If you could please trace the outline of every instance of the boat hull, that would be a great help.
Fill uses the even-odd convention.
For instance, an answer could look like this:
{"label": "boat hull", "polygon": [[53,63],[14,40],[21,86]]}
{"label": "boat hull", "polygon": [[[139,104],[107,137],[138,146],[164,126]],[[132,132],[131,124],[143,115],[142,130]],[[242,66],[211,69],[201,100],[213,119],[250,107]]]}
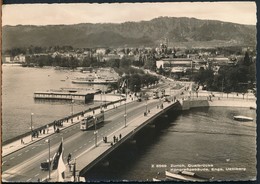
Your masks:
{"label": "boat hull", "polygon": [[79,81],[73,80],[72,83],[77,84],[110,84],[117,83],[117,81]]}
{"label": "boat hull", "polygon": [[234,116],[233,119],[239,121],[253,121],[253,118],[244,116]]}

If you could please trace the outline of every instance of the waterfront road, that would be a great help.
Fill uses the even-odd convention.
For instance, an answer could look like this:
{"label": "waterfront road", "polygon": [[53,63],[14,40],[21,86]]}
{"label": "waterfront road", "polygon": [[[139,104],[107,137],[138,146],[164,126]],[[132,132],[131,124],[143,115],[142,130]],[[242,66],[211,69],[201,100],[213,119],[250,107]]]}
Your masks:
{"label": "waterfront road", "polygon": [[[67,128],[62,130],[58,133],[52,135],[39,141],[25,147],[2,158],[2,180],[7,181],[36,182],[38,179],[47,178],[48,176],[48,171],[44,171],[40,169],[40,163],[46,161],[49,156],[49,148],[48,144],[46,140],[50,138],[50,154],[52,158],[55,153],[63,137],[64,149],[63,159],[66,163],[68,153],[72,153],[72,159],[86,150],[93,146],[95,142],[94,130],[92,129],[85,131],[81,131],[79,127],[79,122]],[[142,114],[146,111],[146,104],[148,109],[150,109],[161,103],[158,99],[156,100],[151,100],[139,102],[134,101],[134,102],[125,105],[122,101],[122,105],[114,109],[105,112],[105,122],[98,129],[98,141],[102,140],[104,136],[106,136],[114,132],[125,124],[124,114],[126,109],[127,116],[126,121],[130,121],[135,117]]]}

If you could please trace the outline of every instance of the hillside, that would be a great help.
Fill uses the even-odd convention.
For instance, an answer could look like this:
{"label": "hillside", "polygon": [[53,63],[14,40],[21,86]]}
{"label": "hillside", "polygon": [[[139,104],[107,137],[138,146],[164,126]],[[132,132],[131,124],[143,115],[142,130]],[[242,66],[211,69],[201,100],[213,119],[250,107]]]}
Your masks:
{"label": "hillside", "polygon": [[256,45],[256,27],[252,25],[246,25],[210,20],[202,20],[191,18],[159,17],[149,21],[133,22],[127,22],[119,24],[108,23],[102,24],[94,24],[86,23],[71,25],[59,25],[37,26],[26,25],[8,26],[3,26],[3,50],[16,47],[27,47],[31,45],[38,46],[70,45],[74,47],[103,47],[107,46],[111,47],[130,46],[155,46],[167,37],[170,46],[178,45],[180,43],[185,43],[188,45],[194,43],[212,43],[214,46],[214,41],[228,45]]}

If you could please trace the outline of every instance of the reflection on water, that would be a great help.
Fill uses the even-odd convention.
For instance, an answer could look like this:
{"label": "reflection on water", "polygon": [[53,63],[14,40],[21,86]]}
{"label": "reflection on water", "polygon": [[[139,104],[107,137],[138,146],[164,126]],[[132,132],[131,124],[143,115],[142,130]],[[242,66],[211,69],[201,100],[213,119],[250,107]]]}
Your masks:
{"label": "reflection on water", "polygon": [[[256,121],[250,122],[240,122],[233,120],[233,114],[244,114],[255,119],[256,115],[255,111],[243,108],[234,108],[213,107],[209,108],[202,108],[196,109],[168,118],[162,118],[156,121],[156,128],[146,127],[135,137],[136,143],[127,142],[103,161],[110,164],[100,164],[91,169],[86,175],[86,180],[136,180],[140,181],[151,180],[155,177],[164,178],[164,170],[175,171],[179,169],[196,169],[195,173],[201,176],[215,180],[247,180],[256,178]],[[199,170],[204,168],[204,172]]]}

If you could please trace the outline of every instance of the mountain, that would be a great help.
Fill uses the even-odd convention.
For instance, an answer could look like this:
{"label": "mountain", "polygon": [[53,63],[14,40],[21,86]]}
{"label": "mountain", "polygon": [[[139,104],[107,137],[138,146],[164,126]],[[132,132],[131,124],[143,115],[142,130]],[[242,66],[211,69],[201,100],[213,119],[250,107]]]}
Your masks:
{"label": "mountain", "polygon": [[245,25],[219,21],[213,20],[203,20],[192,18],[159,17],[149,21],[131,22],[127,22],[119,24],[112,23],[96,24],[85,23],[72,25],[58,25],[36,26],[28,25],[4,26],[2,30],[2,41],[4,50],[16,47],[41,46],[70,45],[74,47],[100,47],[141,46],[156,46],[167,38],[170,46],[175,46],[181,44],[192,46],[195,44],[204,44],[211,43],[213,46],[217,43],[221,43],[228,46],[233,45],[244,46],[256,44],[256,26],[252,25]]}

